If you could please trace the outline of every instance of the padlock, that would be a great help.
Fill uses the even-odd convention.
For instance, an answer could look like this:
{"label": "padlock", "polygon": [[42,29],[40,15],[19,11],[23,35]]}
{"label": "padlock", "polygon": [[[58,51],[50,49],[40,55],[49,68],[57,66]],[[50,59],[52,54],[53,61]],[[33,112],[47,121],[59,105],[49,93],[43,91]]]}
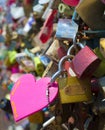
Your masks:
{"label": "padlock", "polygon": [[68,56],[64,56],[60,61],[59,63],[58,70],[52,77],[52,82],[56,80],[56,78],[59,84],[59,89],[61,102],[62,104],[69,103],[77,102],[90,101],[92,99],[92,95],[90,87],[90,79],[86,78],[88,79],[81,80],[83,79],[78,79],[78,77],[77,76],[73,77],[58,77],[62,74],[63,74],[64,69],[63,68],[63,63],[67,60],[68,60],[73,57],[75,56],[69,55]]}
{"label": "padlock", "polygon": [[102,93],[104,99],[105,97],[105,76],[102,76],[104,77],[98,78],[99,87],[100,89],[100,93]]}
{"label": "padlock", "polygon": [[[56,10],[51,10],[49,13],[48,17],[47,18],[44,23],[42,28],[38,35],[38,37],[43,44],[47,42],[50,38],[52,36],[53,28],[53,21],[55,16],[57,12]],[[52,0],[52,1],[53,1],[54,0]]]}
{"label": "padlock", "polygon": [[40,58],[35,56],[33,59],[35,67],[35,70],[38,76],[42,76],[44,71],[44,66],[40,59]]}
{"label": "padlock", "polygon": [[33,2],[32,0],[23,0],[23,6],[25,11],[25,15],[28,17],[29,17],[32,10],[32,6]]}
{"label": "padlock", "polygon": [[62,39],[60,38],[64,39],[68,39],[72,41],[72,39],[73,41],[76,36],[76,34],[78,30],[78,25],[72,20],[66,18],[64,19],[59,19],[57,26],[56,34],[56,38]]}
{"label": "padlock", "polygon": [[8,57],[11,64],[14,64],[16,61],[16,56],[17,52],[14,50],[12,51],[8,51]]}
{"label": "padlock", "polygon": [[105,38],[100,38],[100,43],[99,41],[100,44],[100,48],[99,46],[100,51],[105,59]]}
{"label": "padlock", "polygon": [[3,97],[0,101],[0,109],[1,109],[7,112],[8,113],[12,114],[12,110],[10,101],[8,99],[4,98]]}
{"label": "padlock", "polygon": [[97,99],[95,101],[92,106],[92,110],[95,115],[97,115],[104,114],[105,112],[105,100],[103,94],[100,92],[98,95]]}
{"label": "padlock", "polygon": [[29,116],[28,118],[30,123],[32,123],[36,124],[37,123],[38,124],[43,123],[44,117],[43,116],[43,112],[41,111],[38,112]]}
{"label": "padlock", "polygon": [[[78,14],[84,22],[85,23],[89,26],[90,29],[91,27],[91,30],[104,30],[105,28],[105,23],[104,25],[105,20],[104,22],[102,15],[103,15],[104,8],[105,10],[105,5],[100,1],[102,0],[92,0],[90,1],[86,0],[82,0],[84,1],[80,1],[80,2],[76,8],[76,10]],[[85,8],[86,7],[88,8]]]}
{"label": "padlock", "polygon": [[46,56],[53,60],[55,59],[55,60],[59,61],[59,59],[60,59],[67,54],[66,53],[66,52],[68,48],[65,46],[64,48],[61,44],[64,44],[62,43],[60,44],[59,40],[57,39],[56,38],[48,49],[45,54]]}
{"label": "padlock", "polygon": [[43,65],[47,67],[47,66],[50,62],[51,61],[50,58],[46,57],[48,56],[43,55],[39,57],[41,58],[40,59],[43,64]]}
{"label": "padlock", "polygon": [[28,20],[27,21],[27,22],[24,27],[23,30],[23,32],[27,34],[31,29],[33,24],[34,26],[36,22],[33,16],[30,16]]}
{"label": "padlock", "polygon": [[71,77],[75,76],[76,76],[76,75],[72,69],[71,67],[71,63],[69,61],[65,61],[64,66],[64,68],[67,72],[68,77],[69,76],[73,76]]}
{"label": "padlock", "polygon": [[12,65],[10,69],[12,74],[14,73],[18,73],[19,71],[19,65],[16,63]]}
{"label": "padlock", "polygon": [[[52,11],[52,6],[54,2],[54,0],[46,2],[48,3],[48,5],[43,14],[42,17],[43,20],[46,20],[48,16]],[[44,0],[43,4],[45,1],[46,0]]]}
{"label": "padlock", "polygon": [[[105,59],[101,52],[99,48],[98,47],[94,49],[94,53],[100,58],[101,62],[99,66],[97,68],[93,74],[93,76],[97,77],[98,78],[99,78],[105,75],[105,68],[104,70],[105,66]],[[101,48],[101,47],[100,46],[100,48]]]}
{"label": "padlock", "polygon": [[80,103],[70,103],[68,104],[62,104],[62,127],[66,129],[64,130],[70,130],[68,129],[72,130],[79,129],[80,130],[84,130],[83,127],[83,121],[82,123],[83,120],[81,116],[80,108],[81,110],[80,105]]}
{"label": "padlock", "polygon": [[91,49],[87,46],[83,46],[83,44],[79,43],[75,44],[74,44],[69,48],[68,53],[68,55],[70,55],[73,48],[75,48],[75,46],[80,46],[80,48],[82,48],[75,56],[72,60],[71,65],[71,67],[79,78],[84,78],[93,76],[92,75],[94,71],[95,73],[95,71],[99,65],[101,61]]}
{"label": "padlock", "polygon": [[50,61],[50,62],[47,66],[43,73],[42,77],[52,77],[53,74],[58,70],[58,66],[57,65],[54,61]]}
{"label": "padlock", "polygon": [[65,17],[68,16],[72,15],[73,11],[74,10],[71,11],[69,6],[66,5],[62,3],[60,3],[58,7],[59,13],[63,14]]}
{"label": "padlock", "polygon": [[21,64],[23,67],[24,68],[28,71],[26,72],[30,72],[35,71],[35,66],[32,60],[28,58],[23,58],[25,59],[21,60]]}
{"label": "padlock", "polygon": [[70,1],[66,0],[63,0],[61,1],[70,6],[74,6],[74,7],[78,5],[80,0],[68,0]]}
{"label": "padlock", "polygon": [[101,0],[103,4],[105,4],[105,0]]}

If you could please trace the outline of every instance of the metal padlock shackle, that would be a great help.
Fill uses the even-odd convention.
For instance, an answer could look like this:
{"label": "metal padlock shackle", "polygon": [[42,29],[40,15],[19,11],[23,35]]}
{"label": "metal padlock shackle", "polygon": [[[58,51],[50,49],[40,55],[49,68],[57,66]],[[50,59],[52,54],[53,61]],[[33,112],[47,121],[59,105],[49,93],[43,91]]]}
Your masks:
{"label": "metal padlock shackle", "polygon": [[51,79],[51,83],[56,82],[54,81],[58,78],[56,77],[59,77],[64,70],[63,69],[63,63],[66,61],[72,59],[70,58],[74,58],[74,56],[72,55],[67,55],[63,57],[62,57],[60,61],[59,62],[58,67],[58,71],[53,75]]}
{"label": "metal padlock shackle", "polygon": [[72,45],[71,45],[67,52],[67,55],[70,55],[71,51],[75,45],[80,45],[78,46],[82,48],[80,49],[84,48],[84,45],[81,43],[76,43]]}
{"label": "metal padlock shackle", "polygon": [[64,13],[65,12],[65,8],[66,9],[70,10],[69,6],[65,4],[61,3],[60,3],[58,7],[58,9],[60,13]]}

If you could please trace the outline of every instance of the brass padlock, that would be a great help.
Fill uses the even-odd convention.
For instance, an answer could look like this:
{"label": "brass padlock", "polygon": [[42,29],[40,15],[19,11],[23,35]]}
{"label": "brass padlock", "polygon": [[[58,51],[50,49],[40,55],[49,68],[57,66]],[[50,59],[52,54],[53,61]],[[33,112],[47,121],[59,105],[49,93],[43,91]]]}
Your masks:
{"label": "brass padlock", "polygon": [[69,56],[65,56],[61,59],[59,63],[58,70],[52,77],[52,82],[56,80],[57,79],[58,84],[59,82],[59,88],[61,103],[65,104],[66,103],[79,102],[86,101],[90,101],[92,99],[92,95],[90,87],[90,79],[86,78],[88,79],[81,80],[83,79],[78,79],[78,77],[77,76],[73,77],[58,77],[63,74],[64,70],[63,67],[63,63],[67,60],[68,60],[73,57],[75,56],[69,55]]}

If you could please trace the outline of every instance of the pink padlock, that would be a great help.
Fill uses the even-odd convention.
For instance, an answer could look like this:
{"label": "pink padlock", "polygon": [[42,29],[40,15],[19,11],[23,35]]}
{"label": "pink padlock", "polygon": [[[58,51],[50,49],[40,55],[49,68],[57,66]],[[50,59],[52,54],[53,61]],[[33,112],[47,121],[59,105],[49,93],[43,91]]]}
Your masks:
{"label": "pink padlock", "polygon": [[101,0],[103,4],[105,4],[105,0]]}
{"label": "pink padlock", "polygon": [[83,46],[83,44],[79,43],[77,44],[73,44],[69,49],[67,55],[70,55],[73,48],[74,50],[75,46],[79,46],[81,49],[74,57],[72,60],[71,65],[71,67],[78,77],[81,78],[91,77],[93,73],[97,68],[101,61],[95,54],[92,50],[93,49],[91,49],[87,46]]}

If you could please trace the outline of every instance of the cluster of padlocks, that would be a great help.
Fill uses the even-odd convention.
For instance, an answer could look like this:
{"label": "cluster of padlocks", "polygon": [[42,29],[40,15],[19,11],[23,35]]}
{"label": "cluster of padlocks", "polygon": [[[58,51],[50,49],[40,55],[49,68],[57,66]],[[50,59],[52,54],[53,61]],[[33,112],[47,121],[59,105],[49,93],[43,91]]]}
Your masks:
{"label": "cluster of padlocks", "polygon": [[[8,118],[14,122],[14,125],[21,122],[27,121],[28,127],[29,130],[95,130],[98,126],[97,121],[105,112],[105,42],[105,4],[104,0],[34,0],[5,0],[0,3],[0,66],[0,78],[1,90],[6,93],[0,100],[0,108],[5,111]],[[22,124],[22,128],[25,130],[26,126]]]}

